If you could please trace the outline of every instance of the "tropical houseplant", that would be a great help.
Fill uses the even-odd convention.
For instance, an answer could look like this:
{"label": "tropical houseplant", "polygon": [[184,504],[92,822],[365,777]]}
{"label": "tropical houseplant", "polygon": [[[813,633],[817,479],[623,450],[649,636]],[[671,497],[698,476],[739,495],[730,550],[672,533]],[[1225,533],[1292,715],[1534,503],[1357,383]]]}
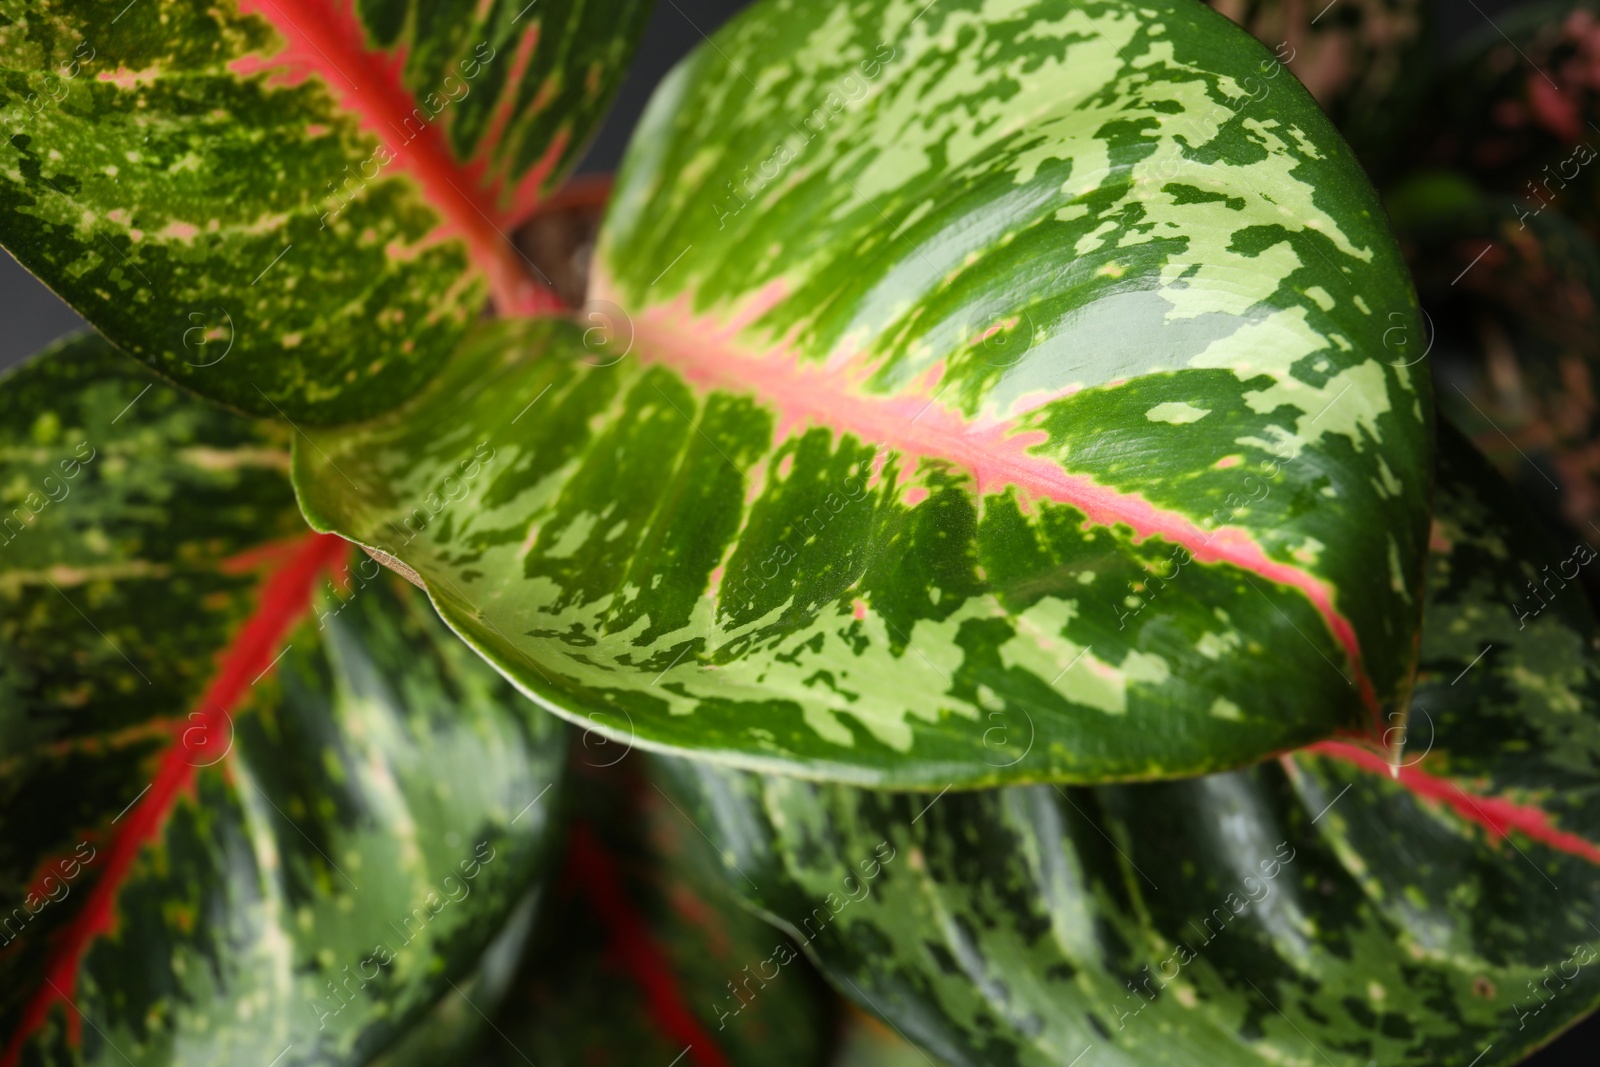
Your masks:
{"label": "tropical houseplant", "polygon": [[[1512,1063],[1600,1003],[1600,633],[1588,589],[1596,201],[1585,155],[1597,23],[1581,6],[1510,28],[1429,82],[1416,3],[1222,5],[1262,41],[1193,0],[757,2],[698,49],[658,89],[607,199],[558,191],[625,70],[647,8],[634,0],[348,4],[311,0],[0,2],[0,242],[95,326],[0,380],[5,475],[0,563],[0,894],[0,1064],[238,1064],[947,1062],[953,1064]],[[604,205],[573,285],[539,254],[541,226]]]}

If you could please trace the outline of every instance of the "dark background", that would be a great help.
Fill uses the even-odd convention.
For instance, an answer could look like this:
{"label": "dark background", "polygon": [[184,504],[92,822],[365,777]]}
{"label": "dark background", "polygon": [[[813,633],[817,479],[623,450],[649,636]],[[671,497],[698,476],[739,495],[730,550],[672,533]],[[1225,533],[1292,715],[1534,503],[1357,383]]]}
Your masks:
{"label": "dark background", "polygon": [[[745,5],[746,0],[658,0],[639,49],[617,100],[579,169],[586,172],[610,172],[620,163],[630,134],[657,83],[678,60]],[[83,320],[0,249],[0,367],[9,366],[61,336],[83,326]],[[1522,5],[1521,0],[1435,0],[1435,39],[1441,53],[1468,34],[1478,32],[1500,13]],[[1525,1067],[1600,1067],[1600,1014],[1590,1018],[1525,1063]]]}

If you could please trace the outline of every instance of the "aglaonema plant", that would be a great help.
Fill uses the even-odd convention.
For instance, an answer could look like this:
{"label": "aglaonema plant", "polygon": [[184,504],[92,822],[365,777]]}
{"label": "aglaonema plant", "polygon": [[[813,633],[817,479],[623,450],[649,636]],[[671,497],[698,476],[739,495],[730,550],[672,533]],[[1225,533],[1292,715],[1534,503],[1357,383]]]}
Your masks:
{"label": "aglaonema plant", "polygon": [[[326,0],[0,4],[0,242],[96,327],[0,380],[5,439],[0,889],[18,902],[0,954],[0,1063],[381,1064],[547,1061],[821,1064],[890,1055],[891,1031],[950,1063],[1511,1063],[1596,1004],[1596,622],[1580,575],[1595,551],[1550,537],[1463,437],[1435,425],[1430,330],[1385,210],[1347,142],[1291,71],[1307,78],[1368,159],[1392,169],[1421,34],[1410,6],[1356,5],[1322,28],[1287,6],[1233,11],[1263,42],[1194,1],[754,3],[668,75],[636,131],[598,227],[583,308],[565,308],[528,235],[605,110],[648,13],[641,2],[347,5]],[[1423,270],[1498,209],[1423,194],[1406,246]],[[1351,67],[1329,59],[1367,34],[1387,43]],[[818,980],[888,1025],[866,1030]]]}
{"label": "aglaonema plant", "polygon": [[363,1062],[398,1039],[457,985],[471,992],[485,955],[504,937],[514,957],[549,857],[554,819],[550,790],[562,781],[564,730],[511,695],[508,686],[449,634],[418,592],[339,540],[304,528],[288,480],[287,436],[268,423],[237,418],[162,383],[96,338],[64,343],[4,381],[7,472],[45,494],[46,506],[5,544],[5,881],[2,1062],[242,1062],[297,1046],[303,1062]]}

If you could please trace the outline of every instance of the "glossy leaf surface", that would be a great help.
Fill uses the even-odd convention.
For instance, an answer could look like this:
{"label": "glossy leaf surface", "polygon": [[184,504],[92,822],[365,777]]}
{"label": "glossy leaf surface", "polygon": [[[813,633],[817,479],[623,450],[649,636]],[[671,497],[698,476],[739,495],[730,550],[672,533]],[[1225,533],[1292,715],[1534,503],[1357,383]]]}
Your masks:
{"label": "glossy leaf surface", "polygon": [[622,762],[623,750],[591,739],[579,752],[570,804],[571,831],[562,873],[496,1024],[499,1033],[485,1033],[474,1067],[508,1067],[529,1060],[544,1067],[612,1067],[677,1062],[688,1067],[822,1067],[829,1062],[841,1004],[786,936],[739,906],[699,833],[665,797],[634,774],[639,757]]}
{"label": "glossy leaf surface", "polygon": [[384,410],[425,382],[491,296],[502,314],[556,306],[510,241],[509,233],[575,160],[619,82],[648,8],[647,0],[572,0],[359,4],[350,0],[144,0],[140,3],[8,3],[0,8],[0,114],[9,142],[0,148],[0,242],[118,346],[191,389],[250,412],[331,423]]}
{"label": "glossy leaf surface", "polygon": [[1397,719],[1398,775],[1367,749],[1335,741],[1243,771],[1180,782],[1081,789],[1041,786],[939,796],[879,793],[725,771],[704,763],[661,760],[662,769],[692,795],[685,808],[729,859],[728,885],[804,941],[840,989],[952,1064],[1113,1064],[1272,1063],[1493,1065],[1512,1063],[1600,1002],[1600,685],[1594,616],[1580,586],[1552,584],[1542,612],[1523,587],[1546,567],[1573,575],[1595,551],[1545,540],[1494,473],[1452,433],[1442,467],[1420,679],[1409,723]]}
{"label": "glossy leaf surface", "polygon": [[181,393],[90,336],[67,343],[0,381],[6,527],[0,551],[0,881],[5,947],[0,956],[0,1063],[249,1065],[365,1064],[474,971],[544,871],[552,797],[530,804],[561,779],[564,729],[523,701],[441,625],[422,596],[338,540],[309,533],[295,511],[281,435]]}
{"label": "glossy leaf surface", "polygon": [[[1399,255],[1354,160],[1304,91],[1284,72],[1243,96],[1265,53],[1227,20],[1193,4],[997,8],[879,3],[852,8],[756,5],[678,68],[658,92],[621,173],[602,235],[588,328],[504,326],[476,337],[409,406],[364,425],[314,432],[299,444],[297,483],[312,523],[389,552],[421,575],[448,621],[524,689],[560,712],[644,744],[808,775],[911,786],[1174,776],[1230,767],[1337,732],[1371,730],[1403,694],[1412,668],[1431,435],[1428,381],[1401,356],[1423,336]],[[774,155],[773,137],[797,139],[757,188],[735,193],[745,164]]]}

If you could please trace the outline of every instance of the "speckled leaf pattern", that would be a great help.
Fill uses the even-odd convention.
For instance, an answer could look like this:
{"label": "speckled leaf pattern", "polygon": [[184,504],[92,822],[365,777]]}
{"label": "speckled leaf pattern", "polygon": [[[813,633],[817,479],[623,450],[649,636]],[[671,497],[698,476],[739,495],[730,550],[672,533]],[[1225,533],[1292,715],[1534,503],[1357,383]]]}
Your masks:
{"label": "speckled leaf pattern", "polygon": [[384,410],[426,382],[491,296],[501,313],[553,308],[555,297],[531,273],[508,235],[573,163],[616,89],[648,10],[648,0],[562,0],[419,3],[412,0],[141,0],[137,2],[0,3],[0,113],[8,143],[0,146],[0,242],[116,344],[174,380],[251,413],[331,423]]}
{"label": "speckled leaf pattern", "polygon": [[577,753],[570,813],[572,827],[561,877],[545,906],[517,979],[495,1022],[500,1033],[486,1033],[471,1067],[511,1067],[527,1059],[543,1067],[628,1067],[679,1062],[682,1067],[825,1067],[830,1057],[840,1004],[799,951],[784,935],[741,907],[722,879],[720,857],[710,855],[703,838],[660,792],[640,780],[638,756],[624,760],[624,750],[592,738]]}
{"label": "speckled leaf pattern", "polygon": [[191,398],[130,362],[95,337],[67,343],[2,380],[5,538],[0,545],[0,896],[0,1027],[3,1064],[252,1065],[366,1064],[460,984],[469,991],[488,947],[526,934],[530,893],[545,869],[565,728],[529,706],[445,630],[420,594],[337,539],[310,534],[294,510],[281,434]]}
{"label": "speckled leaf pattern", "polygon": [[1209,0],[1208,4],[1251,32],[1307,87],[1350,142],[1371,173],[1386,169],[1394,155],[1403,155],[1408,147],[1398,140],[1427,86],[1429,5],[1420,0]]}
{"label": "speckled leaf pattern", "polygon": [[1596,619],[1580,587],[1555,577],[1541,611],[1524,584],[1587,565],[1595,551],[1550,540],[1528,521],[1513,493],[1454,432],[1444,441],[1420,678],[1409,719],[1394,720],[1398,776],[1371,750],[1334,741],[1247,770],[1170,783],[1078,788],[1039,786],[940,796],[883,793],[721,770],[708,763],[659,759],[662,774],[686,791],[685,810],[726,855],[728,885],[805,942],[841,991],[954,1065],[1168,1064],[1509,1065],[1600,1002],[1600,688]]}
{"label": "speckled leaf pattern", "polygon": [[390,553],[422,576],[445,618],[521,687],[561,713],[625,738],[758,768],[902,786],[1167,777],[1228,768],[1341,731],[1375,733],[1404,696],[1413,663],[1431,443],[1429,380],[1411,364],[1423,330],[1397,248],[1350,153],[1292,76],[1257,77],[1267,53],[1229,22],[1198,5],[1106,3],[1002,9],[976,3],[753,6],[677,69],[657,92],[620,175],[602,234],[586,327],[503,326],[472,339],[427,390],[389,416],[300,438],[296,481],[312,523]]}

